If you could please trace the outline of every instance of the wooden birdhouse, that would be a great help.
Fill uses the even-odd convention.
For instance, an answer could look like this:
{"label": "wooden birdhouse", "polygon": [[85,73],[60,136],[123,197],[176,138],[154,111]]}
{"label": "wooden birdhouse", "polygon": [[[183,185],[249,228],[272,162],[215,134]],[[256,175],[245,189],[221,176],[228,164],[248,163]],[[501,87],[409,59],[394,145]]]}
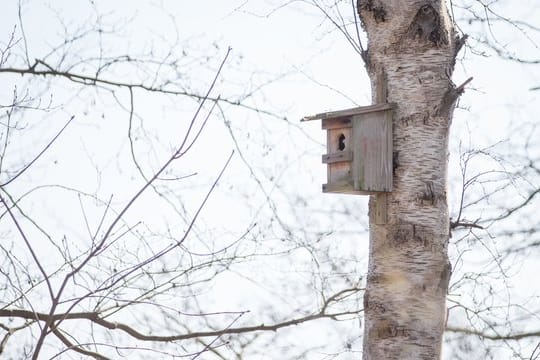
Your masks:
{"label": "wooden birdhouse", "polygon": [[322,129],[327,130],[327,154],[322,156],[322,162],[327,164],[327,183],[323,185],[323,192],[369,195],[392,191],[392,115],[395,104],[389,103],[377,104],[338,111],[323,113],[303,118],[301,121],[322,120]]}

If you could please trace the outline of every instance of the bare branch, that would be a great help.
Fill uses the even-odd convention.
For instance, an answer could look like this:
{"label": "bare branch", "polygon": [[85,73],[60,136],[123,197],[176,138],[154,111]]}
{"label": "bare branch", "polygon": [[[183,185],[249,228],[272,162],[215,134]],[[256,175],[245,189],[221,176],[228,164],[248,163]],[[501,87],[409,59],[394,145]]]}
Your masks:
{"label": "bare branch", "polygon": [[[218,101],[243,108],[259,113],[286,120],[287,119],[281,117],[270,111],[247,105],[237,100],[215,97],[209,97],[179,89],[172,89],[159,86],[147,85],[143,83],[137,83],[125,82],[117,80],[112,80],[95,76],[74,73],[69,71],[65,71],[56,69],[42,60],[36,59],[35,63],[31,66],[27,68],[16,68],[4,67],[0,68],[0,73],[10,73],[23,75],[27,75],[51,77],[60,77],[85,86],[110,86],[122,88],[140,89],[149,92],[158,93],[166,95],[170,95],[185,96],[193,98],[199,101]],[[39,65],[44,66],[44,70],[37,69]]]}
{"label": "bare branch", "polygon": [[453,327],[447,327],[446,331],[455,333],[459,333],[467,335],[474,335],[487,340],[519,340],[527,338],[533,338],[540,337],[540,331],[535,331],[516,333],[505,334],[489,333],[472,329],[467,328]]}
{"label": "bare branch", "polygon": [[[247,333],[259,331],[276,331],[283,328],[292,326],[319,319],[328,318],[334,319],[341,316],[358,314],[361,310],[326,313],[326,305],[318,312],[308,315],[268,325],[264,324],[251,326],[226,328],[221,330],[211,331],[199,331],[186,334],[166,335],[150,335],[144,334],[130,326],[123,323],[109,321],[101,318],[97,312],[70,313],[65,313],[50,315],[48,314],[23,310],[14,310],[0,309],[0,317],[15,317],[32,320],[37,319],[51,324],[58,321],[75,320],[86,320],[110,330],[119,330],[127,334],[136,339],[144,341],[165,342],[178,341],[190,339]],[[341,291],[330,298],[327,303],[333,301],[346,293],[352,293],[357,292],[361,289],[355,288]]]}
{"label": "bare branch", "polygon": [[52,332],[59,340],[67,346],[67,350],[72,350],[76,352],[93,358],[99,360],[110,360],[110,358],[104,356],[96,352],[92,352],[70,342],[62,333],[58,328],[53,328]]}
{"label": "bare branch", "polygon": [[2,195],[0,193],[0,201],[6,209],[17,229],[26,246],[43,277],[47,285],[48,290],[52,300],[54,297],[53,291],[49,276],[43,267],[33,247],[25,233],[22,228],[19,222],[13,213],[10,206],[7,203]]}

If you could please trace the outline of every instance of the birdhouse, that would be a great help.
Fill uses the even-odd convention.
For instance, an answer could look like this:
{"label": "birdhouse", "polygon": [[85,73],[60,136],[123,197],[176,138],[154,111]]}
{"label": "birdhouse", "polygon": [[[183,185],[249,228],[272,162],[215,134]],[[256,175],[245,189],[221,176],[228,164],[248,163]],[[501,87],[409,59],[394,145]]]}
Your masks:
{"label": "birdhouse", "polygon": [[395,103],[382,103],[338,111],[323,113],[303,118],[302,121],[317,120],[322,120],[322,129],[327,131],[327,154],[322,156],[322,162],[327,165],[327,183],[323,185],[323,192],[335,193],[358,194],[366,195],[392,191],[392,116]]}

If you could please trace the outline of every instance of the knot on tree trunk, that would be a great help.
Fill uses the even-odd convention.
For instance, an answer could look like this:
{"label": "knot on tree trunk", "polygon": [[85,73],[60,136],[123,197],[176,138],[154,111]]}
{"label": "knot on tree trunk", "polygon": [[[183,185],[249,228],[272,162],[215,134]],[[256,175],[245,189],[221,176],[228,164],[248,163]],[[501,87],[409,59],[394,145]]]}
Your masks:
{"label": "knot on tree trunk", "polygon": [[360,13],[364,10],[371,12],[373,16],[376,23],[382,22],[386,21],[386,17],[387,13],[383,6],[379,1],[369,0],[357,0],[357,11],[361,19],[362,17]]}
{"label": "knot on tree trunk", "polygon": [[430,42],[436,45],[447,44],[448,41],[444,31],[441,27],[441,23],[440,16],[436,9],[429,5],[423,5],[417,12],[407,31],[408,37],[414,39],[419,39],[426,42]]}

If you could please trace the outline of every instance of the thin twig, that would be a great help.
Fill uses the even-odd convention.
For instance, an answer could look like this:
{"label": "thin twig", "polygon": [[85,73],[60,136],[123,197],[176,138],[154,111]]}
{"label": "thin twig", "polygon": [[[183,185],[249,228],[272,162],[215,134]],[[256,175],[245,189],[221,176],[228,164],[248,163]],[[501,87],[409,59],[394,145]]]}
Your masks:
{"label": "thin twig", "polygon": [[10,206],[9,206],[0,192],[0,201],[4,206],[9,215],[16,227],[19,233],[30,253],[34,261],[38,267],[43,277],[46,282],[50,297],[53,299],[54,295],[51,283],[48,275],[43,267],[28,238],[22,228],[19,222],[13,213]]}
{"label": "thin twig", "polygon": [[67,122],[53,138],[49,142],[41,151],[37,156],[35,156],[33,160],[32,160],[25,166],[15,174],[12,178],[1,184],[0,183],[0,188],[6,186],[12,182],[20,176],[36,162],[50,147],[63,132],[72,121],[74,118],[74,116],[71,116],[71,117]]}
{"label": "thin twig", "polygon": [[540,337],[540,330],[536,331],[531,331],[527,332],[504,334],[505,335],[499,334],[490,334],[485,332],[467,328],[453,327],[447,327],[446,331],[450,332],[466,334],[467,335],[474,335],[482,338],[488,340],[518,340],[526,338],[536,338]]}

